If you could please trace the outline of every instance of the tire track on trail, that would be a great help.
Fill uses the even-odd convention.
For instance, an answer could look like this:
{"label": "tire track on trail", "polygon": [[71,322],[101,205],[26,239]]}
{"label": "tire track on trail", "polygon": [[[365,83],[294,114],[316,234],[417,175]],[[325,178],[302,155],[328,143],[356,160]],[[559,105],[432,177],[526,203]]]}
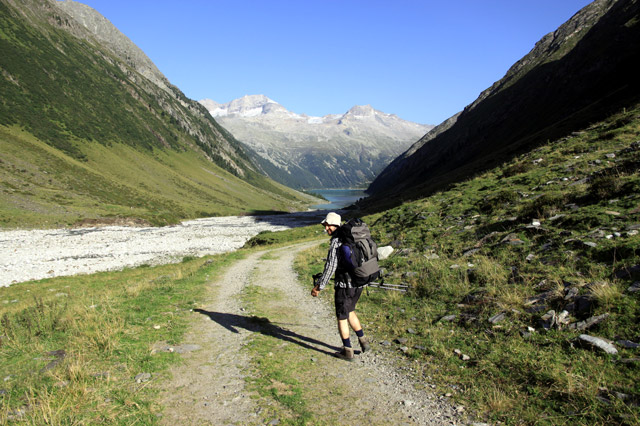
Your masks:
{"label": "tire track on trail", "polygon": [[[167,425],[243,425],[282,424],[301,415],[270,396],[260,396],[248,386],[246,382],[257,378],[273,385],[273,392],[288,392],[288,386],[261,369],[261,361],[266,357],[299,388],[308,424],[433,425],[467,424],[449,402],[432,394],[423,383],[415,382],[394,365],[389,354],[381,350],[378,343],[372,340],[372,351],[358,354],[352,363],[332,357],[332,353],[341,347],[332,304],[310,296],[310,286],[300,285],[293,269],[293,262],[297,253],[319,243],[311,242],[253,253],[229,267],[223,277],[211,283],[208,300],[202,309],[194,310],[193,325],[184,342],[199,345],[202,349],[181,355],[185,363],[172,369],[172,379],[158,385],[163,388],[161,403],[165,408],[161,423]],[[240,295],[252,288],[282,297],[253,300],[254,306],[244,306]],[[265,355],[249,346],[257,339],[273,348]],[[354,347],[358,353],[357,339],[353,335]],[[254,312],[261,318],[257,322]],[[366,318],[361,318],[366,328]]]}

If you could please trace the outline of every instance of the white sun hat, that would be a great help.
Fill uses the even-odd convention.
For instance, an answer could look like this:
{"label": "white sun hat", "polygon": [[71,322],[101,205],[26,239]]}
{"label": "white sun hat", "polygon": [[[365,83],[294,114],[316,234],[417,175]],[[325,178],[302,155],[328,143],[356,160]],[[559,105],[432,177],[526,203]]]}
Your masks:
{"label": "white sun hat", "polygon": [[340,226],[341,224],[341,216],[338,214],[334,212],[329,212],[326,217],[321,223],[323,225],[329,225]]}

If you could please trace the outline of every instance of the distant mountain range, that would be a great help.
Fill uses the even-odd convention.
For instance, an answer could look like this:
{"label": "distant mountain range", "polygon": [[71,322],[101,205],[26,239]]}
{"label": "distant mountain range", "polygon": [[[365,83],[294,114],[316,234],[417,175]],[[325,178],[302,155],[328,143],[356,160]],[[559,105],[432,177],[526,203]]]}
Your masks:
{"label": "distant mountain range", "polygon": [[596,0],[581,10],[555,31],[542,38],[529,53],[509,69],[505,76],[482,93],[477,100],[427,134],[381,172],[368,188],[371,204],[390,203],[399,204],[404,200],[421,197],[497,165],[547,142],[564,136],[575,130],[580,129],[640,100],[640,82],[637,65],[640,61],[640,6],[638,0]]}
{"label": "distant mountain range", "polygon": [[292,112],[264,95],[251,95],[223,104],[207,99],[200,101],[209,111],[213,117],[238,140],[248,145],[258,156],[253,158],[267,175],[273,179],[294,188],[337,188],[360,187],[367,184],[389,163],[435,126],[408,122],[394,115],[375,110],[370,105],[355,106],[345,113],[314,117]]}

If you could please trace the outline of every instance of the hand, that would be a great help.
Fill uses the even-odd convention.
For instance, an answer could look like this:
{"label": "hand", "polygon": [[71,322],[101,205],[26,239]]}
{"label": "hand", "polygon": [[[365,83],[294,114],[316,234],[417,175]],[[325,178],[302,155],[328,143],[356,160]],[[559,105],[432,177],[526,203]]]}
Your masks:
{"label": "hand", "polygon": [[312,289],[311,294],[313,297],[317,297],[319,295],[320,291],[318,287],[317,286]]}

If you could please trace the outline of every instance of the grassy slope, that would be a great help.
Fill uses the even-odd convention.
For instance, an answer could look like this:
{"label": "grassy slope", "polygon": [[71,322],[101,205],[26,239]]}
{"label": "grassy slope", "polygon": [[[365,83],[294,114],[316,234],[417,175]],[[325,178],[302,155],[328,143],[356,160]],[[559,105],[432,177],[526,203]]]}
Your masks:
{"label": "grassy slope", "polygon": [[640,100],[640,88],[633,64],[638,62],[638,50],[627,47],[640,44],[640,26],[637,17],[640,13],[640,3],[628,1],[608,2],[603,1],[591,3],[553,33],[543,38],[530,53],[510,69],[505,77],[481,94],[479,98],[461,112],[452,126],[434,137],[428,134],[410,150],[411,155],[394,160],[371,184],[367,191],[373,195],[367,203],[386,203],[389,208],[408,200],[416,200],[476,174],[493,168],[545,143],[580,129]]}
{"label": "grassy slope", "polygon": [[164,224],[194,217],[301,208],[308,198],[278,184],[255,172],[240,144],[220,128],[201,105],[187,99],[178,89],[162,90],[113,57],[108,50],[64,31],[65,23],[55,6],[25,0],[17,2],[20,12],[0,1],[0,52],[0,177],[0,227],[15,226],[40,227],[67,225],[85,218],[120,216],[142,219],[154,224]]}
{"label": "grassy slope", "polygon": [[[568,424],[640,424],[640,374],[637,349],[627,349],[617,344],[618,354],[612,356],[579,347],[574,339],[582,332],[614,341],[625,340],[640,342],[640,299],[627,289],[640,279],[640,274],[624,275],[633,265],[640,265],[640,175],[640,107],[619,113],[601,123],[535,150],[495,169],[429,197],[366,218],[381,245],[393,244],[397,250],[391,258],[382,262],[389,283],[408,283],[412,290],[408,296],[373,291],[358,304],[362,319],[377,339],[407,338],[406,359],[427,383],[437,382],[441,393],[451,393],[458,402],[487,416],[489,420],[514,424],[547,425]],[[572,311],[568,319],[573,323],[603,314],[609,315],[603,322],[585,331],[570,330],[566,325],[545,331],[540,322],[547,311],[570,309],[568,295],[573,287],[589,306],[584,312]],[[300,267],[304,277],[321,270],[325,246],[307,255]],[[550,291],[547,301],[529,303],[529,298]],[[494,324],[488,319],[503,312],[506,318]],[[455,350],[471,357],[463,361]],[[455,314],[453,321],[441,319]],[[542,226],[530,226],[537,219]]]}
{"label": "grassy slope", "polygon": [[[86,143],[83,148],[87,156],[87,161],[78,161],[36,139],[27,133],[17,129],[0,127],[0,226],[51,227],[69,225],[86,218],[132,217],[141,218],[153,224],[162,224],[195,217],[238,214],[250,211],[286,210],[295,206],[298,195],[286,188],[279,186],[282,196],[254,187],[207,161],[192,151],[154,150],[151,155],[121,144],[108,147],[95,143]],[[304,206],[298,201],[298,207]]]}

